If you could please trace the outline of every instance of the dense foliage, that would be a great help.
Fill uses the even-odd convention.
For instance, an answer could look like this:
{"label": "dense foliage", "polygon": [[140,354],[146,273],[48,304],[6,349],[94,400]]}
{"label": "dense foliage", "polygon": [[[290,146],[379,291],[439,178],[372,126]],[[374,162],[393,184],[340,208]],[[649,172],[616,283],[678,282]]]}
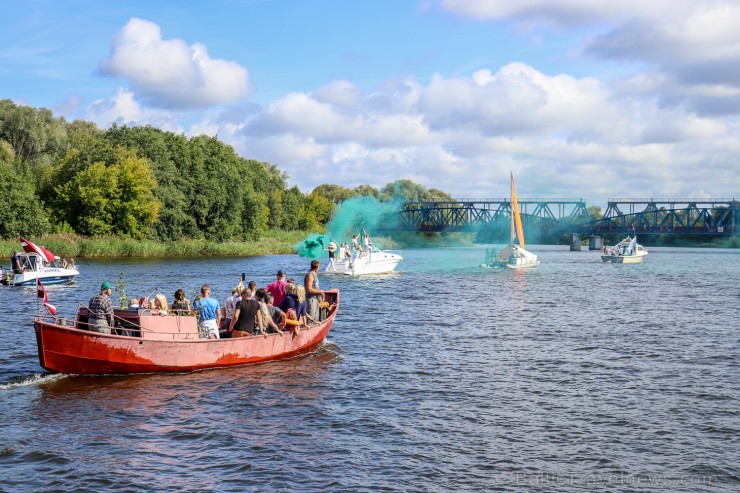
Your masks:
{"label": "dense foliage", "polygon": [[431,200],[450,197],[437,190],[429,190],[408,180],[390,183],[380,190],[365,184],[352,189],[330,184],[321,185],[308,194],[303,194],[298,187],[287,188],[287,176],[274,165],[238,156],[233,148],[212,137],[198,136],[190,138],[148,126],[140,127],[116,126],[102,131],[92,123],[78,120],[70,122],[54,116],[50,110],[17,105],[9,100],[0,100],[0,238],[12,238],[18,235],[35,236],[52,233],[69,233],[92,237],[110,237],[172,241],[185,238],[218,241],[259,239],[267,230],[321,230],[330,219],[337,204],[354,197],[371,196],[379,200]]}

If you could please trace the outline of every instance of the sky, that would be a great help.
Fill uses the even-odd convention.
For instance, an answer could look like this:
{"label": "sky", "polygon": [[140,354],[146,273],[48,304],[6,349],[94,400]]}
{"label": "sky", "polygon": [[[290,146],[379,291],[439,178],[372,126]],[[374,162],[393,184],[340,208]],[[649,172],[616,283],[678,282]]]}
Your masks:
{"label": "sky", "polygon": [[93,121],[102,129],[114,124],[149,125],[188,136],[211,135],[230,145],[243,157],[272,163],[288,175],[288,184],[307,192],[326,182],[352,188],[365,183],[380,188],[397,179],[407,179],[461,198],[508,198],[510,173],[514,173],[519,198],[582,198],[591,204],[606,204],[607,198],[740,198],[740,2],[724,0],[517,0],[288,0],[136,1],[128,2],[4,0],[0,20],[0,99],[53,111],[56,116]]}

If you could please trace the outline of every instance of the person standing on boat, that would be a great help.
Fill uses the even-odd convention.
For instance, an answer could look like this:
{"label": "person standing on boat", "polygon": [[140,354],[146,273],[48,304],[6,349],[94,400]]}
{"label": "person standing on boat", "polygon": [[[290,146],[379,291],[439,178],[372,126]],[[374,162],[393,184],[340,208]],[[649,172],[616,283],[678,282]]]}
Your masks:
{"label": "person standing on boat", "polygon": [[[222,309],[222,315],[225,321],[224,325],[228,328],[234,315],[237,303],[241,300],[241,292],[243,291],[244,287],[241,281],[236,287],[232,289],[230,296],[226,298],[225,303]],[[229,333],[225,332],[227,338]]]}
{"label": "person standing on boat", "polygon": [[352,238],[351,247],[353,253],[358,250],[359,244],[357,238],[358,235],[354,234]]}
{"label": "person standing on boat", "polygon": [[15,251],[11,259],[11,267],[14,274],[20,274],[22,271],[18,252],[16,251]]}
{"label": "person standing on boat", "polygon": [[304,278],[304,287],[306,292],[307,304],[307,310],[309,317],[315,321],[318,321],[319,317],[319,304],[323,299],[325,292],[319,288],[318,270],[320,266],[320,262],[314,259],[311,263],[311,268]]}
{"label": "person standing on boat", "polygon": [[276,280],[268,284],[265,288],[266,292],[270,293],[273,297],[274,303],[275,306],[279,306],[283,301],[285,299],[287,282],[285,273],[281,270],[278,270],[276,276]]}
{"label": "person standing on boat", "polygon": [[94,296],[90,299],[88,308],[89,312],[88,323],[88,330],[100,333],[110,334],[114,323],[113,305],[110,299],[113,287],[111,283],[106,281],[102,283],[99,295]]}
{"label": "person standing on boat", "polygon": [[201,288],[201,298],[193,303],[193,307],[199,315],[199,334],[201,339],[219,339],[219,328],[221,315],[220,306],[217,300],[210,298],[210,288],[208,284],[204,284]]}
{"label": "person standing on boat", "polygon": [[233,338],[251,336],[260,325],[256,324],[260,309],[260,304],[256,299],[252,299],[252,293],[249,288],[245,288],[242,292],[242,297],[241,301],[237,303],[235,313],[228,330]]}

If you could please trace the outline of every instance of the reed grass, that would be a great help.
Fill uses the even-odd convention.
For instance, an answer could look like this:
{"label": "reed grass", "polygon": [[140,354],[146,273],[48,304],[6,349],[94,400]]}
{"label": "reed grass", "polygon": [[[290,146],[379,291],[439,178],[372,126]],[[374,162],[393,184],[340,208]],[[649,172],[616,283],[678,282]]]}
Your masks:
{"label": "reed grass", "polygon": [[[189,257],[212,256],[255,256],[273,254],[293,254],[293,245],[305,239],[308,233],[300,231],[276,231],[269,231],[257,241],[229,241],[223,242],[204,240],[188,239],[172,242],[160,242],[152,240],[134,240],[115,237],[88,238],[72,234],[59,234],[27,239],[43,246],[62,258],[121,257]],[[20,243],[16,240],[0,240],[0,260],[10,258],[14,251],[21,251]]]}

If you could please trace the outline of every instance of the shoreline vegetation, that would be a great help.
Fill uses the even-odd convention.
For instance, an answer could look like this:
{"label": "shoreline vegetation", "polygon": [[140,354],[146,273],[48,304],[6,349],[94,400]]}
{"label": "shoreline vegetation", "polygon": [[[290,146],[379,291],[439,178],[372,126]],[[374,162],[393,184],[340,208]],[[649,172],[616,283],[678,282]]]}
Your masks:
{"label": "shoreline vegetation", "polygon": [[[307,233],[303,231],[268,231],[257,240],[233,241],[222,241],[198,239],[185,239],[178,241],[138,240],[114,237],[89,238],[73,234],[54,234],[31,238],[29,240],[48,249],[61,258],[85,258],[154,257],[243,256],[255,256],[275,254],[294,254],[293,245],[304,240]],[[0,239],[0,256],[5,259],[9,259],[15,251],[22,251],[18,239]]]}
{"label": "shoreline vegetation", "polygon": [[[256,240],[234,241],[221,241],[201,239],[183,239],[178,241],[138,240],[111,236],[107,237],[90,238],[74,234],[53,234],[27,238],[35,243],[45,247],[61,258],[115,258],[136,257],[141,258],[176,257],[235,256],[252,256],[290,254],[297,254],[296,246],[306,240],[308,235],[314,236],[318,234],[296,230],[292,231],[270,230]],[[378,236],[373,238],[386,250],[396,250],[405,248],[466,247],[487,244],[504,244],[497,238],[487,238],[488,241],[477,241],[476,235],[471,233],[433,234],[404,233],[391,236]],[[707,239],[700,241],[684,238],[654,238],[643,243],[648,246],[740,249],[740,237]],[[13,252],[22,250],[18,239],[0,239],[0,262],[11,257]],[[531,244],[569,245],[567,240],[536,242]],[[582,245],[589,246],[585,240]]]}

